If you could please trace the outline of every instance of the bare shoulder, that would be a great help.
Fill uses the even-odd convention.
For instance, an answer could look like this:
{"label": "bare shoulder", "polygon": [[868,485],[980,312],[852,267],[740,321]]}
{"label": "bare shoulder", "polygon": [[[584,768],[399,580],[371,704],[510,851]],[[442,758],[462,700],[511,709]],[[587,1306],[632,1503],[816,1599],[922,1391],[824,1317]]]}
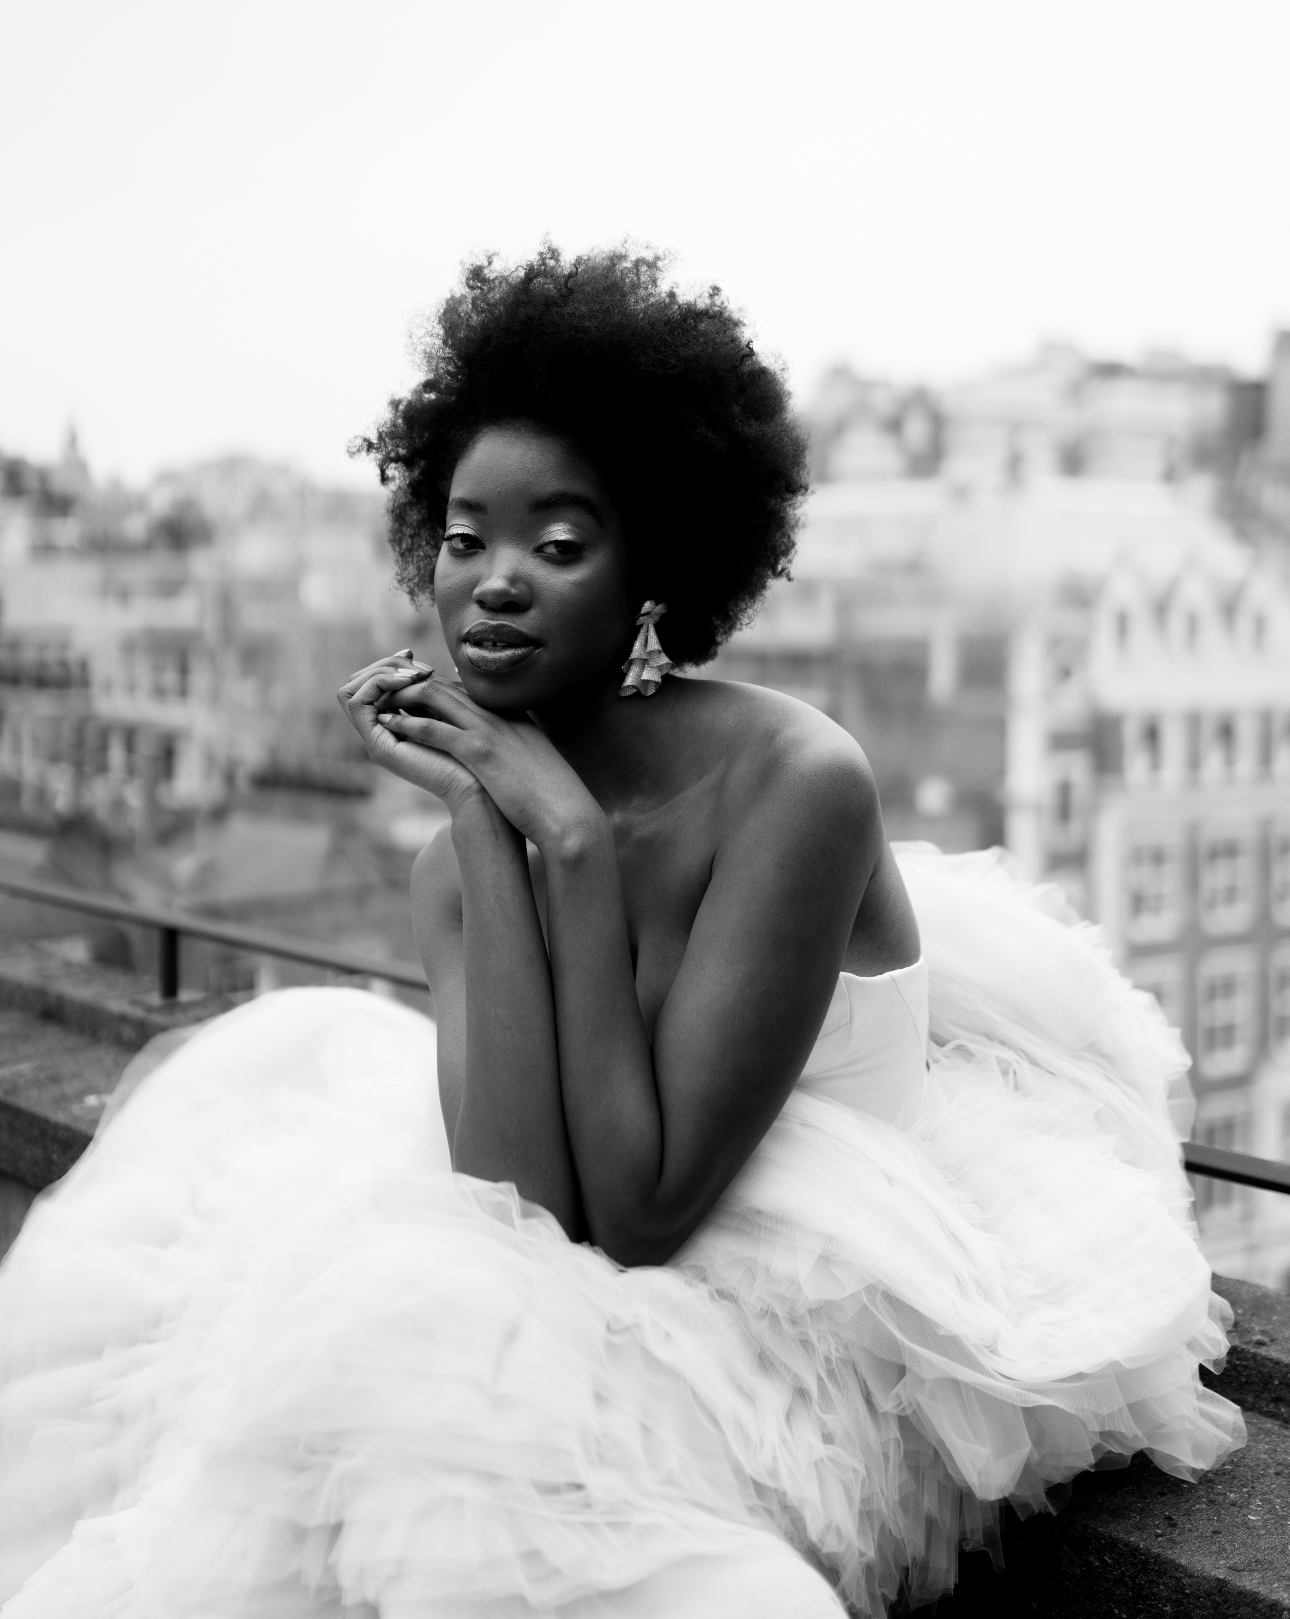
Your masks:
{"label": "bare shoulder", "polygon": [[725,763],[725,800],[732,816],[780,810],[803,828],[816,824],[825,835],[847,834],[881,838],[878,791],[868,760],[858,743],[830,718],[804,702],[763,687],[718,681],[695,681],[696,717],[703,732],[711,732]]}
{"label": "bare shoulder", "polygon": [[717,730],[727,738],[722,835],[737,864],[763,857],[797,889],[815,869],[830,872],[830,892],[855,892],[856,908],[844,962],[847,970],[868,976],[912,963],[921,953],[918,925],[883,829],[877,784],[861,746],[825,715],[796,699],[758,687],[708,681],[713,690],[703,696]]}

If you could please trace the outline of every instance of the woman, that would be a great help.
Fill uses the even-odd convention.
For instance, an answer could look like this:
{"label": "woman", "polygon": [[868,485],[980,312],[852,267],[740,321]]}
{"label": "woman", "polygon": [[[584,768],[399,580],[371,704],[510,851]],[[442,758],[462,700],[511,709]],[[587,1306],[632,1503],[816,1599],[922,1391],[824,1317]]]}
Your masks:
{"label": "woman", "polygon": [[392,535],[403,583],[435,599],[458,680],[397,654],[355,674],[339,696],[374,760],[446,802],[452,825],[416,862],[412,911],[438,1020],[436,1111],[427,1102],[428,1025],[400,1007],[349,991],[284,991],[215,1021],[144,1081],[72,1176],[31,1218],[4,1271],[3,1453],[7,1615],[686,1615],[880,1614],[901,1587],[917,1602],[953,1585],[958,1547],[991,1537],[1001,1501],[1042,1507],[1047,1489],[1104,1456],[1142,1450],[1191,1477],[1240,1443],[1240,1415],[1197,1380],[1226,1344],[1192,1226],[1171,1105],[1187,1061],[1159,1018],[1047,894],[1023,889],[990,857],[892,856],[863,754],[815,711],[766,691],[674,676],[671,664],[701,665],[787,566],[804,457],[782,385],[717,292],[689,300],[667,287],[659,261],[616,252],[567,261],[550,248],[516,272],[476,264],[440,314],[420,388],[396,403],[370,448],[393,488]]}

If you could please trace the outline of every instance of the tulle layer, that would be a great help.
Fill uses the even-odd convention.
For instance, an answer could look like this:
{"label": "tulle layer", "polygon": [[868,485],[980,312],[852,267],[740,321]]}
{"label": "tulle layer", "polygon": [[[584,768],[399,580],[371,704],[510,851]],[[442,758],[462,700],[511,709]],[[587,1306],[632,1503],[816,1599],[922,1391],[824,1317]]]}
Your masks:
{"label": "tulle layer", "polygon": [[897,1127],[798,1092],[706,1224],[668,1267],[624,1272],[504,1188],[451,1175],[431,1095],[432,1031],[415,1013],[354,991],[302,990],[266,997],[211,1025],[148,1078],[57,1193],[39,1203],[0,1276],[0,1589],[8,1619],[119,1616],[518,1615],[810,1615],[882,1611],[902,1581],[919,1597],[951,1586],[960,1542],[989,1539],[999,1501],[1041,1507],[1046,1488],[1099,1461],[1146,1449],[1168,1470],[1192,1477],[1241,1442],[1240,1412],[1198,1384],[1197,1365],[1223,1355],[1223,1319],[1194,1239],[1175,1126],[1186,1059],[1161,1020],[1043,895],[1021,890],[996,862],[955,863],[915,850],[902,857],[932,966],[932,1064],[917,1112]]}
{"label": "tulle layer", "polygon": [[[741,1457],[773,1450],[791,1395],[762,1368],[737,1310],[673,1269],[623,1271],[505,1188],[433,1170],[439,1147],[423,1116],[427,1025],[402,1009],[349,991],[294,991],[259,1002],[209,1028],[144,1085],[58,1196],[43,1203],[0,1283],[23,1329],[7,1333],[0,1420],[7,1591],[34,1572],[5,1615],[297,1615],[371,1611],[386,1615],[838,1613],[830,1585],[784,1542]],[[322,1081],[302,1090],[284,1063],[304,1048],[326,1056]],[[98,1248],[126,1257],[94,1287]]]}

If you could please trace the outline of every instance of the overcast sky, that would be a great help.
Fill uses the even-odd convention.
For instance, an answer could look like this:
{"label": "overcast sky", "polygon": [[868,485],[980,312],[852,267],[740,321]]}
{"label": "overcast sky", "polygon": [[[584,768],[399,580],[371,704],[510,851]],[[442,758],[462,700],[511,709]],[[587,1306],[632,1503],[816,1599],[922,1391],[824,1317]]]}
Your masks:
{"label": "overcast sky", "polygon": [[836,358],[896,376],[943,380],[1020,356],[1049,335],[1129,356],[1158,343],[1260,370],[1275,326],[1290,325],[1290,0],[653,0],[253,0],[0,0],[0,449],[52,457],[70,418],[96,471],[138,479],[163,465],[238,449],[293,462],[324,478],[356,478],[343,447],[408,376],[409,321],[447,291],[464,256],[483,247],[524,255],[546,234],[572,249],[629,236],[675,250],[683,279],[720,282],[751,317],[762,346],[780,352],[800,393]]}

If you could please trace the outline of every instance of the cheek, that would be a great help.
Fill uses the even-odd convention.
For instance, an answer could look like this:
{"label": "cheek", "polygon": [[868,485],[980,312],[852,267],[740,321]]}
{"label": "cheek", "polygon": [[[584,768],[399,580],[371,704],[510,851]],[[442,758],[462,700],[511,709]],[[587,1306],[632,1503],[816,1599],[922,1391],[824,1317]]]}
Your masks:
{"label": "cheek", "polygon": [[576,650],[582,660],[600,662],[608,658],[625,657],[624,642],[629,641],[634,628],[634,616],[628,607],[620,582],[612,578],[597,580],[591,588],[571,589],[560,604],[561,638],[572,653]]}
{"label": "cheek", "polygon": [[462,567],[459,560],[450,556],[445,550],[441,550],[437,559],[433,577],[434,600],[441,617],[445,617],[462,604],[470,595],[471,585],[467,570]]}

